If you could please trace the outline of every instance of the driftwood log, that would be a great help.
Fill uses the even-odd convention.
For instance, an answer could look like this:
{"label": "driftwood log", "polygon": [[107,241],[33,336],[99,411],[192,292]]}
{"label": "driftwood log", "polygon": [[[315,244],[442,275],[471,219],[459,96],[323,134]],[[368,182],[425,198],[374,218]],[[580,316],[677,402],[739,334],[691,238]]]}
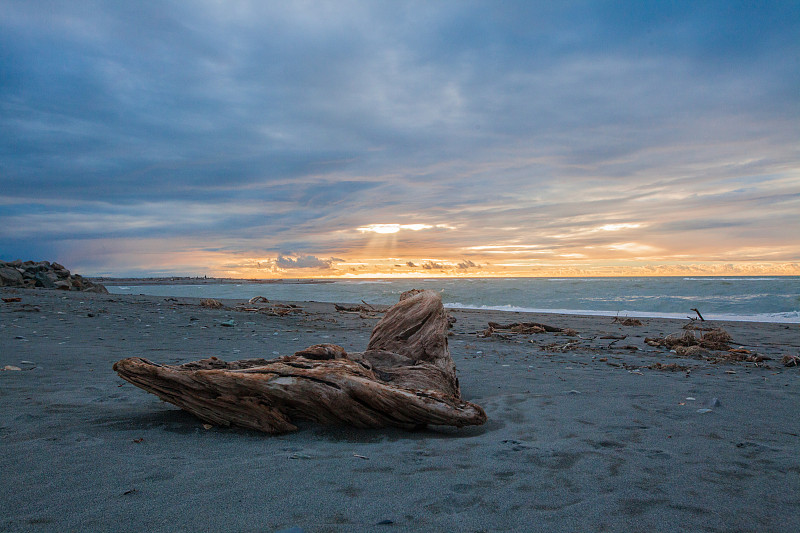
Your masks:
{"label": "driftwood log", "polygon": [[410,429],[430,424],[455,426],[480,425],[487,420],[486,414],[480,406],[461,400],[455,366],[448,350],[446,333],[448,322],[439,295],[432,291],[414,291],[406,292],[377,325],[364,352],[347,353],[342,347],[330,344],[315,345],[291,355],[269,360],[255,359],[226,362],[214,357],[180,365],[162,365],[137,357],[123,359],[112,366],[123,379],[195,415],[207,423],[223,426],[234,425],[279,434],[297,429],[292,420],[302,419],[327,424],[347,424],[358,427],[380,427],[391,426]]}

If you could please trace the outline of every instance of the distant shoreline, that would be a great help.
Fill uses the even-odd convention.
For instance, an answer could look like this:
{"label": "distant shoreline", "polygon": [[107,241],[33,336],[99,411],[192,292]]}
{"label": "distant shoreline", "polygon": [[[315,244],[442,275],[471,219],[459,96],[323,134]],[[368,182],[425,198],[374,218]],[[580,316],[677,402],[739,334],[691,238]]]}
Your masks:
{"label": "distant shoreline", "polygon": [[[762,322],[797,323],[800,317],[793,303],[799,278],[786,278],[786,284],[761,278],[743,278],[739,281],[727,278],[653,279],[630,278],[486,279],[480,280],[453,278],[366,278],[352,279],[314,278],[252,279],[194,276],[165,276],[133,277],[100,276],[90,278],[117,294],[142,293],[155,295],[221,298],[249,298],[256,294],[278,299],[358,303],[364,298],[371,303],[390,304],[396,293],[413,288],[425,287],[440,290],[447,305],[453,308],[467,308],[609,316],[621,314],[625,315],[683,319],[695,315],[691,308],[698,307],[707,319]],[[595,284],[597,279],[608,283]]]}
{"label": "distant shoreline", "polygon": [[[564,280],[579,279],[602,279],[647,278],[690,278],[726,281],[732,279],[727,276],[689,276],[685,275],[657,276],[570,276],[563,277],[555,276],[513,276],[508,278],[492,277],[467,277],[431,276],[420,275],[419,277],[410,277],[394,278],[390,276],[378,276],[366,278],[281,278],[273,279],[239,278],[196,277],[184,276],[146,277],[119,277],[85,276],[83,277],[95,283],[114,286],[125,285],[173,285],[256,284],[322,284],[352,281],[365,281],[388,280],[396,281],[420,279],[420,280],[437,279],[445,280],[466,279],[524,279],[535,278]],[[735,276],[735,279],[787,278],[799,277],[792,275],[772,275],[766,276],[755,275],[751,276]]]}

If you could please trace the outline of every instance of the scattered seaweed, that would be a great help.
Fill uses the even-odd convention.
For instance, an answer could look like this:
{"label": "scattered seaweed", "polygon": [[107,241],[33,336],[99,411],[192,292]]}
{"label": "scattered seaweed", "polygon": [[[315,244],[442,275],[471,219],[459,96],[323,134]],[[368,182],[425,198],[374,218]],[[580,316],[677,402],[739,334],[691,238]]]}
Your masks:
{"label": "scattered seaweed", "polygon": [[685,330],[681,333],[674,333],[662,338],[645,338],[645,343],[651,346],[664,346],[670,349],[676,350],[680,347],[687,348],[696,346],[706,350],[711,350],[726,351],[730,349],[729,343],[732,342],[732,338],[728,332],[721,328],[715,328],[697,337],[692,330]]}
{"label": "scattered seaweed", "polygon": [[800,356],[785,354],[781,359],[781,363],[785,366],[789,367],[790,366],[800,366]]}
{"label": "scattered seaweed", "polygon": [[509,330],[520,333],[524,333],[528,330],[542,329],[546,332],[562,332],[564,328],[557,327],[535,322],[525,322],[519,323],[515,322],[504,325],[499,324],[495,322],[489,322],[488,324],[490,328],[497,330]]}
{"label": "scattered seaweed", "polygon": [[643,368],[654,370],[679,372],[677,371],[685,372],[690,372],[690,367],[673,363],[664,364],[664,363],[656,362]]}
{"label": "scattered seaweed", "polygon": [[218,300],[208,298],[210,299],[205,299],[201,300],[199,305],[202,307],[214,309],[220,309],[226,307]]}
{"label": "scattered seaweed", "polygon": [[729,343],[732,342],[732,337],[728,332],[721,328],[717,328],[703,334],[699,342],[702,347],[712,350],[729,350],[730,348]]}
{"label": "scattered seaweed", "polygon": [[714,362],[749,362],[758,364],[771,359],[767,356],[753,352],[742,347],[736,348],[731,348],[732,336],[722,328],[715,328],[707,331],[699,337],[691,330],[685,330],[680,333],[674,333],[664,337],[647,337],[644,342],[650,346],[659,347],[665,347],[675,352],[678,357],[687,357],[704,359]]}
{"label": "scattered seaweed", "polygon": [[646,337],[644,341],[644,342],[650,346],[657,347],[661,347],[665,346],[665,339],[660,337]]}
{"label": "scattered seaweed", "polygon": [[349,313],[358,314],[361,319],[373,319],[380,318],[380,314],[384,312],[374,307],[363,300],[362,299],[362,304],[351,306],[337,304],[333,304],[336,310],[341,313]]}
{"label": "scattered seaweed", "polygon": [[570,341],[564,344],[555,343],[551,343],[540,347],[545,350],[559,352],[566,352],[580,347],[581,345],[580,340],[573,340],[575,341]]}
{"label": "scattered seaweed", "polygon": [[[300,306],[294,304],[274,303],[266,306],[261,306],[249,307],[245,305],[238,305],[232,309],[238,312],[258,313],[269,316],[285,316],[294,313],[306,313]],[[251,300],[248,303],[252,305],[256,303]],[[265,298],[264,300],[268,302]]]}
{"label": "scattered seaweed", "polygon": [[700,358],[707,357],[711,355],[710,351],[698,345],[685,346],[683,345],[678,345],[674,347],[674,349],[676,354],[680,357],[687,357]]}
{"label": "scattered seaweed", "polygon": [[284,316],[289,315],[295,313],[305,313],[303,309],[299,306],[294,304],[285,304],[277,303],[269,307],[260,309],[259,312],[265,314],[269,316]]}
{"label": "scattered seaweed", "polygon": [[617,316],[611,323],[617,323],[623,326],[642,326],[643,324],[641,320],[633,318],[621,318]]}
{"label": "scattered seaweed", "polygon": [[508,338],[508,334],[538,334],[547,332],[560,333],[570,336],[577,336],[577,331],[569,328],[562,328],[534,322],[517,322],[506,324],[501,324],[494,322],[488,322],[488,328],[477,335],[480,337],[488,337],[497,336],[501,338]]}
{"label": "scattered seaweed", "polygon": [[770,357],[741,348],[736,349],[731,349],[726,352],[721,352],[716,354],[717,357],[731,361],[738,361],[758,363],[772,359]]}

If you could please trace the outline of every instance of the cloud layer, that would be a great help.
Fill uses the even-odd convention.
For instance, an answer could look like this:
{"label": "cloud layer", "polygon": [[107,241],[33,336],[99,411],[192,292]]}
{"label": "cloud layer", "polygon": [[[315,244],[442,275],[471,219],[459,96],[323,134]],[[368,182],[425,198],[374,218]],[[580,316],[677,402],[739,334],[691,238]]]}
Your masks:
{"label": "cloud layer", "polygon": [[165,272],[228,275],[403,273],[537,273],[548,269],[676,268],[680,265],[763,265],[792,272],[800,260],[800,17],[796,2],[471,2],[212,2],[182,3],[56,2],[46,5],[12,0],[0,9],[0,259],[54,259],[92,273]]}

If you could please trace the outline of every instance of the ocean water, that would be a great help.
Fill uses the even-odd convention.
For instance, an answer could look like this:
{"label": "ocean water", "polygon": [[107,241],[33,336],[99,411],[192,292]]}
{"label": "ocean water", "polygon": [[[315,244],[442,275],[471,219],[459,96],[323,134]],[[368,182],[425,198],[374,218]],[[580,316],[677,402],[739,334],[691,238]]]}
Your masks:
{"label": "ocean water", "polygon": [[682,318],[697,316],[691,309],[698,308],[705,319],[800,323],[800,277],[626,277],[604,278],[523,278],[363,280],[340,280],[323,283],[264,283],[173,285],[144,285],[108,286],[109,292],[117,294],[144,294],[160,296],[181,296],[224,299],[248,299],[255,296],[263,296],[271,300],[308,301],[345,303],[395,304],[402,292],[414,288],[430,289],[440,293],[446,307],[614,316]]}

